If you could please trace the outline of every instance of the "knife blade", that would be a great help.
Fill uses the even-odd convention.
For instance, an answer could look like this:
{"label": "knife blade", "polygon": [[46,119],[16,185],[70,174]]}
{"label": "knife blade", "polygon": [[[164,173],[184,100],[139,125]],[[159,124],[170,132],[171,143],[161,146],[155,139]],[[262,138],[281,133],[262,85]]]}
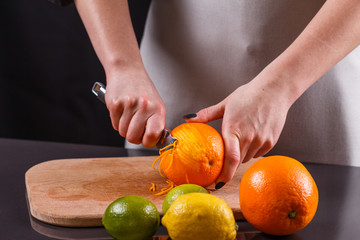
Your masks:
{"label": "knife blade", "polygon": [[[175,142],[177,139],[170,134],[170,130],[167,128],[165,128],[162,133],[160,138],[156,145],[157,149],[161,149]],[[92,91],[95,96],[102,102],[105,104],[105,98],[106,88],[104,84],[100,82],[95,82],[92,88]],[[172,148],[171,145],[169,148],[163,149],[166,150]]]}

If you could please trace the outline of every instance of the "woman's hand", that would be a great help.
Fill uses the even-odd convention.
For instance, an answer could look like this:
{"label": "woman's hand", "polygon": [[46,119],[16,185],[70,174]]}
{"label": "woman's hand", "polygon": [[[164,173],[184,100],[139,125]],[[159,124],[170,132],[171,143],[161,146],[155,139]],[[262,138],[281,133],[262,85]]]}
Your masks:
{"label": "woman's hand", "polygon": [[186,121],[208,122],[223,117],[222,132],[225,144],[225,163],[221,174],[217,180],[218,186],[223,186],[227,182],[231,180],[239,164],[252,158],[266,154],[276,143],[283,128],[288,110],[293,103],[315,82],[333,66],[360,44],[360,26],[359,22],[360,6],[356,0],[346,0],[340,1],[328,0],[304,30],[290,46],[272,62],[254,79],[249,83],[240,87],[218,104],[202,110],[197,113],[197,117]]}
{"label": "woman's hand", "polygon": [[164,104],[155,87],[144,69],[137,69],[131,70],[128,69],[120,71],[112,71],[107,74],[107,90],[105,96],[106,105],[109,111],[112,124],[114,129],[118,131],[121,136],[125,138],[130,142],[136,144],[141,144],[146,148],[154,147],[160,138],[165,125],[165,117],[166,113]]}
{"label": "woman's hand", "polygon": [[93,46],[105,70],[107,81],[107,88],[105,96],[106,104],[109,110],[113,127],[124,137],[131,143],[141,144],[145,147],[151,147],[155,146],[162,133],[165,126],[165,109],[164,104],[153,84],[146,72],[141,58],[138,45],[132,25],[127,0],[109,0],[105,1],[101,0],[75,0],[76,6],[83,21]]}
{"label": "woman's hand", "polygon": [[248,161],[252,158],[262,156],[272,149],[278,140],[286,120],[287,113],[291,105],[290,99],[278,89],[277,85],[267,86],[262,86],[264,75],[260,75],[251,82],[240,87],[218,104],[201,110],[197,113],[195,118],[185,120],[189,122],[207,122],[218,119],[223,118],[222,125],[222,135],[224,140],[225,150],[225,160],[222,172],[218,178],[217,183],[222,182],[222,184],[230,181],[233,177],[239,164]]}

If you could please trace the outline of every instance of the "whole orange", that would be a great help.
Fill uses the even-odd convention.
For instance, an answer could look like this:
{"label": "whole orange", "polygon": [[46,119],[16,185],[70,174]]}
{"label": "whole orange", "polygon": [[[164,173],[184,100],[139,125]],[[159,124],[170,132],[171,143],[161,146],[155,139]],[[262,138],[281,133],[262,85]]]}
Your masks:
{"label": "whole orange", "polygon": [[159,167],[170,181],[177,185],[192,183],[205,187],[213,184],[221,172],[224,160],[224,144],[221,135],[212,127],[203,123],[183,123],[172,130],[171,135],[177,139],[177,141],[171,150],[167,150],[160,155],[160,162]]}
{"label": "whole orange", "polygon": [[310,223],[316,213],[318,202],[318,190],[314,180],[303,164],[292,158],[284,156],[270,156],[261,159],[256,162],[246,171],[241,180],[239,193],[240,205],[241,210],[246,220],[256,228],[265,233],[273,235],[289,235],[302,229]]}

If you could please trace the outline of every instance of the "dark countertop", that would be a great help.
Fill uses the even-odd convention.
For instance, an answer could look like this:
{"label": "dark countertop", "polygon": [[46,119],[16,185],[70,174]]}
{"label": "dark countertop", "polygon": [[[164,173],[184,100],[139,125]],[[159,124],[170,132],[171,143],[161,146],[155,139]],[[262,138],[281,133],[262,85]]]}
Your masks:
{"label": "dark countertop", "polygon": [[[0,149],[1,153],[0,164],[0,187],[1,191],[0,204],[0,218],[1,224],[0,239],[38,239],[111,239],[102,227],[88,228],[69,228],[52,226],[41,222],[29,216],[26,199],[24,174],[28,169],[38,163],[49,160],[67,158],[109,157],[153,155],[157,152],[134,150],[126,150],[122,148],[74,144],[6,139],[0,139]],[[314,178],[319,189],[319,204],[317,212],[311,223],[304,229],[292,235],[284,237],[274,237],[263,234],[255,230],[246,222],[238,222],[240,228],[238,236],[238,240],[279,239],[302,240],[313,239],[324,239],[328,240],[337,239],[359,239],[360,215],[360,168],[342,166],[314,164],[305,163],[305,165]],[[156,235],[162,236],[166,235],[166,231],[162,226]]]}

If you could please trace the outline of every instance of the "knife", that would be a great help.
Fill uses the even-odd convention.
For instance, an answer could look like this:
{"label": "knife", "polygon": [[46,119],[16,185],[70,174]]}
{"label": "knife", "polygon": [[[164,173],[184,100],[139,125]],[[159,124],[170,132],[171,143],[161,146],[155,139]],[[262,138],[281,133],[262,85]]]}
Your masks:
{"label": "knife", "polygon": [[[177,139],[170,134],[170,130],[167,128],[166,127],[163,131],[161,136],[159,140],[156,145],[157,149],[161,149],[175,142]],[[102,102],[105,104],[105,98],[106,88],[104,84],[100,82],[95,82],[92,88],[92,91],[95,96]],[[166,148],[165,151],[171,148],[173,147],[168,147],[170,148]]]}

